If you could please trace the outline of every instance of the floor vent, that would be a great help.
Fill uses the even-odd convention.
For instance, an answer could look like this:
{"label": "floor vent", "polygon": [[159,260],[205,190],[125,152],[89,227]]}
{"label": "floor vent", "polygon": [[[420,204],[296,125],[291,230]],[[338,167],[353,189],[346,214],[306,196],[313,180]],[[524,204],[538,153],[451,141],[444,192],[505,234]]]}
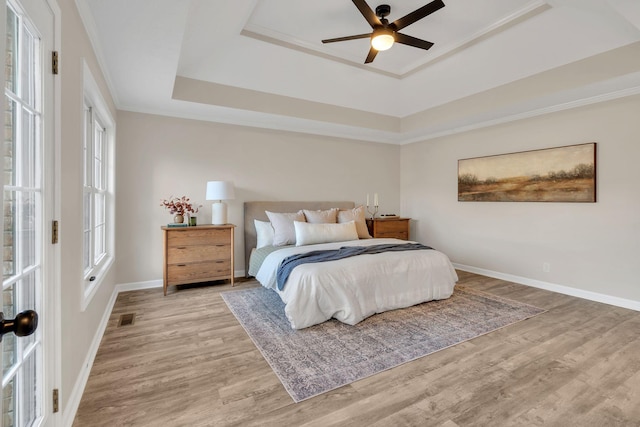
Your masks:
{"label": "floor vent", "polygon": [[135,320],[135,313],[127,313],[129,314],[124,314],[119,317],[118,325],[117,326],[119,327],[124,326],[133,325]]}

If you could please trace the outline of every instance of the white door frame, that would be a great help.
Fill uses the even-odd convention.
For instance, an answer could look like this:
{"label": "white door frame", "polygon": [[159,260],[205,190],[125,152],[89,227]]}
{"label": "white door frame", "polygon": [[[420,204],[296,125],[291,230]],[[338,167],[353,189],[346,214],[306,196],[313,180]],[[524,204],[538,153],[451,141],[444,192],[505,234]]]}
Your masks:
{"label": "white door frame", "polygon": [[[59,390],[59,409],[57,413],[52,413],[48,427],[57,427],[62,425],[63,392],[61,388],[62,380],[62,348],[61,297],[62,293],[61,284],[61,243],[50,245],[50,250],[48,254],[50,262],[51,286],[52,290],[49,294],[48,306],[51,311],[49,326],[51,328],[49,336],[51,341],[49,348],[51,360],[45,362],[50,373],[49,377],[51,382],[49,392],[52,393],[54,388]],[[51,208],[52,220],[59,220],[61,216],[61,179],[62,103],[61,80],[63,66],[61,58],[58,62],[58,75],[54,77],[53,95],[54,99],[53,111],[54,139],[49,155],[53,157],[47,160],[52,167],[51,176],[53,184],[51,190],[52,203]],[[56,0],[46,0],[54,15],[54,39],[52,43],[54,50],[58,52],[60,59],[62,54],[61,28],[62,14],[59,6]]]}
{"label": "white door frame", "polygon": [[[61,87],[60,76],[51,76],[51,51],[42,52],[44,78],[53,78],[52,97],[52,117],[46,118],[46,123],[53,127],[53,132],[45,132],[45,136],[54,139],[43,144],[43,161],[46,167],[42,180],[48,184],[43,186],[43,222],[42,226],[44,245],[42,255],[43,273],[47,278],[47,288],[39,325],[47,339],[43,341],[43,365],[46,375],[41,375],[43,397],[42,410],[46,417],[45,427],[58,427],[61,423],[61,412],[53,413],[53,389],[60,389],[61,379],[61,278],[61,267],[60,244],[51,244],[51,228],[53,220],[60,218],[61,210],[60,204],[61,196],[60,181],[61,175]],[[56,0],[42,0],[50,8],[54,21],[54,33],[49,45],[57,52],[61,53],[61,12]],[[6,30],[6,15],[7,1],[3,0],[0,16],[0,50],[6,52],[5,38]],[[4,115],[0,115],[0,128],[4,129]],[[4,89],[5,80],[4,73],[1,74],[0,83]],[[0,184],[4,184],[2,174],[0,174]],[[17,0],[18,4],[30,0]],[[0,364],[2,355],[0,351]]]}

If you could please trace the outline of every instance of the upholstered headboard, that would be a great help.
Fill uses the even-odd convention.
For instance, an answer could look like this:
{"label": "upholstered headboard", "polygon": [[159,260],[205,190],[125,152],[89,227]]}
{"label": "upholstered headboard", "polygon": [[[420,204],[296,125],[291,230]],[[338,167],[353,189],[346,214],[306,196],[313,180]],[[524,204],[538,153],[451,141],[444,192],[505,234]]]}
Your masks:
{"label": "upholstered headboard", "polygon": [[255,229],[254,220],[269,221],[265,211],[284,213],[289,212],[296,212],[302,209],[313,210],[324,210],[332,208],[351,209],[355,207],[355,202],[336,202],[320,201],[316,202],[310,201],[303,202],[287,201],[257,201],[255,202],[244,202],[244,237],[245,259],[245,267],[248,272],[249,265],[249,259],[252,249],[256,247],[257,238]]}

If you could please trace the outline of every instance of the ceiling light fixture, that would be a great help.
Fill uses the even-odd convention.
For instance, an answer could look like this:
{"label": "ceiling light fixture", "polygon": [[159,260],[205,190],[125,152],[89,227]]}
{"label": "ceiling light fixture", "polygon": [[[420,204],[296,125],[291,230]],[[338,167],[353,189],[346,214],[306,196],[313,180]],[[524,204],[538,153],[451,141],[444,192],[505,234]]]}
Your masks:
{"label": "ceiling light fixture", "polygon": [[395,41],[393,31],[387,28],[380,28],[373,31],[371,39],[371,46],[378,51],[382,51],[387,50],[391,48]]}

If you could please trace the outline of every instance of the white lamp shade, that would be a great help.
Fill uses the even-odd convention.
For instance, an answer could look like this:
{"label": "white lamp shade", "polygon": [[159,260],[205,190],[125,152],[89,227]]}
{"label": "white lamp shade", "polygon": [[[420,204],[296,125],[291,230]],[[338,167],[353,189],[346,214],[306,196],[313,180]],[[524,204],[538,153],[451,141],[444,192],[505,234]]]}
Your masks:
{"label": "white lamp shade", "polygon": [[233,182],[229,181],[207,181],[206,200],[231,200],[235,198]]}

